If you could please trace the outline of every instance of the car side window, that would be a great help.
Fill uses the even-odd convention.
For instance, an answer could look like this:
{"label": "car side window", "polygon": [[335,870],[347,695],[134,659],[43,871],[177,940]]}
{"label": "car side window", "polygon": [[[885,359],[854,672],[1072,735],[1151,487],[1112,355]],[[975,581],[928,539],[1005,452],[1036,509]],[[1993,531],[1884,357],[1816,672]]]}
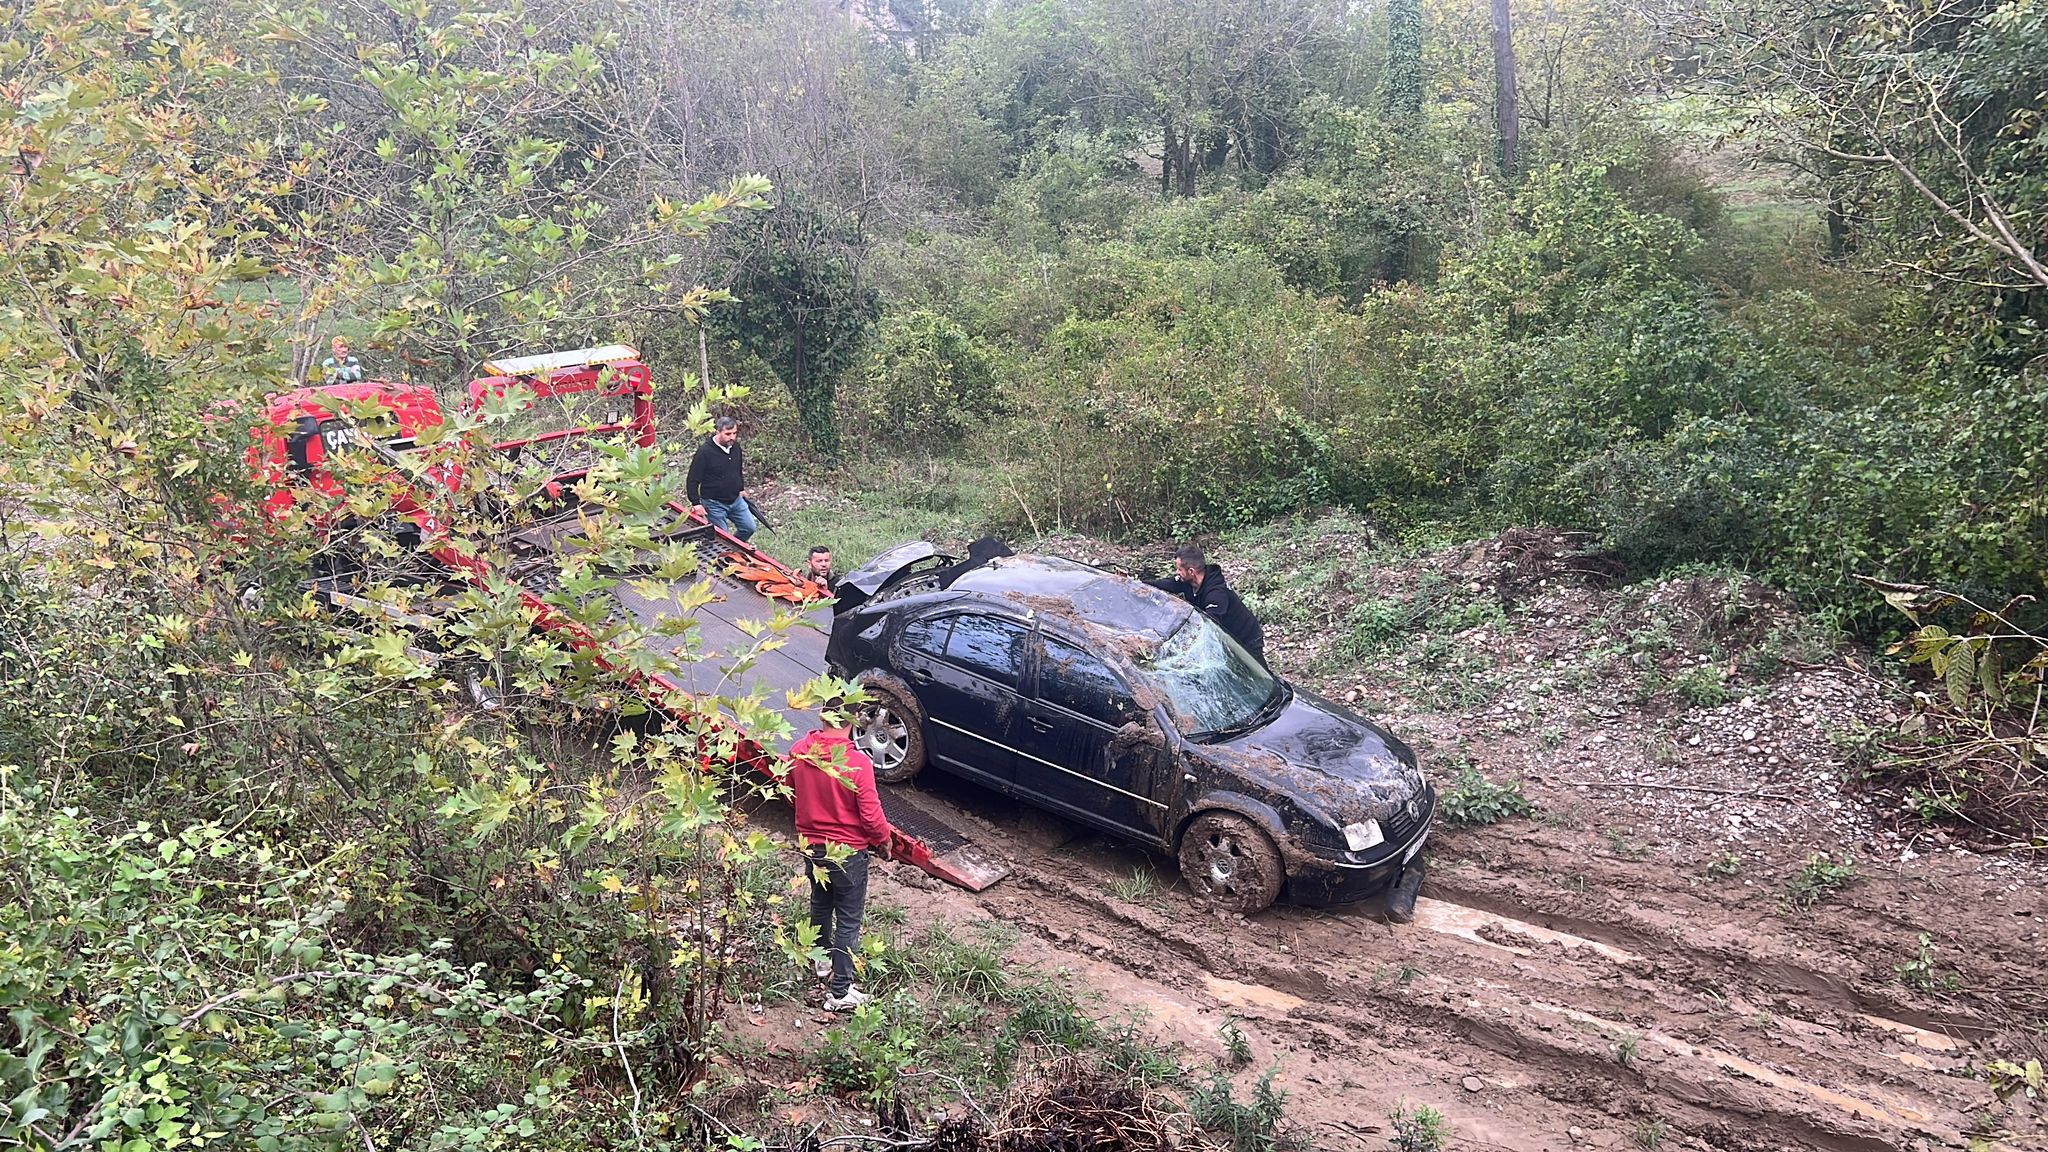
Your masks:
{"label": "car side window", "polygon": [[953,627],[945,648],[945,658],[952,663],[981,674],[1005,686],[1016,687],[1021,679],[1027,633],[1019,623],[999,618],[975,615],[962,615],[953,618]]}
{"label": "car side window", "polygon": [[1046,637],[1038,677],[1038,698],[1115,728],[1142,717],[1142,713],[1121,678],[1097,657],[1075,646],[1055,638]]}
{"label": "car side window", "polygon": [[917,620],[905,626],[900,635],[898,643],[905,651],[933,658],[941,657],[945,651],[949,633],[955,617],[948,616],[935,619]]}

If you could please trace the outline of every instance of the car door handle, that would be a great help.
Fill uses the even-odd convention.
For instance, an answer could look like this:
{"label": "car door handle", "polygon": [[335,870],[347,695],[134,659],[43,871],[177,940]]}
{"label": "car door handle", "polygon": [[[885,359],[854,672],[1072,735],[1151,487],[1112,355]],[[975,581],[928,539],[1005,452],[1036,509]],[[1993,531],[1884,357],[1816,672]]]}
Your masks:
{"label": "car door handle", "polygon": [[1054,726],[1052,722],[1042,717],[1027,717],[1027,723],[1036,731],[1042,734],[1051,734]]}
{"label": "car door handle", "polygon": [[930,683],[932,677],[930,672],[926,670],[913,668],[908,670],[904,674],[906,679],[914,684],[923,685]]}

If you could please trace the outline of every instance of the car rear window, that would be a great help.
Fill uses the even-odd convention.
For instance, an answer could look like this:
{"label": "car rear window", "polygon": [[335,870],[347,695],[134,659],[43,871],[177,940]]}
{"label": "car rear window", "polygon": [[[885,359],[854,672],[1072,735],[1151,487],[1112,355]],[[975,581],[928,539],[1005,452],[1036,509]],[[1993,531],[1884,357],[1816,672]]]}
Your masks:
{"label": "car rear window", "polygon": [[976,615],[953,616],[953,628],[945,648],[945,658],[949,661],[1007,686],[1014,687],[1020,682],[1027,633],[1019,623],[999,618]]}
{"label": "car rear window", "polygon": [[1137,707],[1126,686],[1116,674],[1094,655],[1064,641],[1049,637],[1045,641],[1045,656],[1038,669],[1037,696],[1042,700],[1116,728],[1138,717]]}

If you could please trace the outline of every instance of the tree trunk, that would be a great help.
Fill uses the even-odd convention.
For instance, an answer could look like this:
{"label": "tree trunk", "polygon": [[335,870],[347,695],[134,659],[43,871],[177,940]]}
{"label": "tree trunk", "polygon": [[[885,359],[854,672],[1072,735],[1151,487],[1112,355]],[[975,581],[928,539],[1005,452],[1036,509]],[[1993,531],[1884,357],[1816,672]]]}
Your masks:
{"label": "tree trunk", "polygon": [[1499,165],[1503,174],[1512,181],[1516,174],[1519,133],[1516,68],[1510,7],[1508,0],[1491,0],[1494,67],[1497,92],[1496,113],[1499,150]]}
{"label": "tree trunk", "polygon": [[794,324],[792,398],[797,407],[799,423],[813,446],[826,460],[837,460],[840,446],[836,424],[835,401],[835,382],[830,376],[813,371],[807,357],[803,317],[797,317]]}
{"label": "tree trunk", "polygon": [[1389,120],[1405,126],[1420,120],[1423,106],[1423,40],[1424,18],[1420,0],[1392,0],[1388,9],[1387,63],[1382,82],[1383,111]]}
{"label": "tree trunk", "polygon": [[1829,191],[1825,215],[1827,238],[1827,253],[1829,259],[1838,261],[1850,254],[1852,242],[1850,213],[1845,198],[1839,189]]}
{"label": "tree trunk", "polygon": [[1183,197],[1192,197],[1196,191],[1193,126],[1177,129],[1171,119],[1162,118],[1162,163],[1161,186],[1162,198],[1170,198],[1176,194]]}
{"label": "tree trunk", "polygon": [[1170,121],[1162,120],[1162,142],[1160,188],[1161,199],[1171,198],[1175,185],[1174,175],[1177,144],[1173,126]]}

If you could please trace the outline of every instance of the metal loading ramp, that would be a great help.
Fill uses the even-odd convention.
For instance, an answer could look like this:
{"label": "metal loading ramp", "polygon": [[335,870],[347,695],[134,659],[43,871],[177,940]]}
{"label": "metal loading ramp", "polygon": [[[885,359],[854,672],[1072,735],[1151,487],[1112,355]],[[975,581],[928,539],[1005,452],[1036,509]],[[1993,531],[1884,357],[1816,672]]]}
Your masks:
{"label": "metal loading ramp", "polygon": [[950,883],[978,893],[1010,873],[1009,865],[974,845],[933,808],[933,801],[909,786],[883,786],[879,791],[885,814],[905,843],[895,847],[897,856]]}
{"label": "metal loading ramp", "polygon": [[[748,652],[759,642],[741,626],[741,621],[764,621],[790,606],[765,596],[749,582],[727,574],[735,561],[773,564],[761,552],[702,524],[666,537],[691,543],[718,596],[690,615],[694,625],[685,633],[664,636],[657,631],[660,621],[684,616],[680,586],[668,596],[652,595],[628,582],[611,591],[620,608],[648,633],[647,643],[673,655],[690,648],[706,658],[684,661],[678,671],[660,677],[673,688],[695,695],[761,691],[765,703],[788,719],[793,734],[762,745],[784,756],[795,739],[820,725],[817,713],[789,707],[786,694],[827,671],[825,652],[832,622],[830,607],[821,605],[804,611],[805,623],[784,633],[782,647],[758,654],[752,665],[738,672],[727,654]],[[909,787],[881,787],[883,810],[899,834],[892,844],[892,855],[956,886],[979,892],[1008,874],[1010,866],[972,844],[967,836],[951,825],[935,803]]]}

